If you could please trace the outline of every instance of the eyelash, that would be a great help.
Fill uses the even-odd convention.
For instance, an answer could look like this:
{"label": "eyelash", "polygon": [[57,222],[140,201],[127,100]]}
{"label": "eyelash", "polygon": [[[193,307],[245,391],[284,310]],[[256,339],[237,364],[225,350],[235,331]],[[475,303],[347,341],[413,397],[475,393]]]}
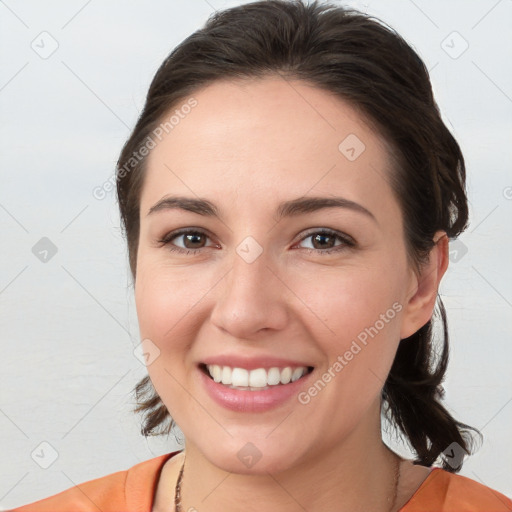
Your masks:
{"label": "eyelash", "polygon": [[[349,236],[330,229],[320,229],[315,231],[311,231],[298,241],[299,243],[317,234],[332,236],[342,241],[342,244],[329,249],[319,249],[301,248],[309,253],[315,253],[323,255],[339,252],[356,246],[356,242]],[[205,248],[189,249],[185,249],[171,245],[171,240],[183,235],[192,234],[200,234],[209,238],[207,233],[200,229],[183,229],[168,234],[157,241],[162,246],[168,246],[168,251],[189,255],[198,255],[201,250]]]}

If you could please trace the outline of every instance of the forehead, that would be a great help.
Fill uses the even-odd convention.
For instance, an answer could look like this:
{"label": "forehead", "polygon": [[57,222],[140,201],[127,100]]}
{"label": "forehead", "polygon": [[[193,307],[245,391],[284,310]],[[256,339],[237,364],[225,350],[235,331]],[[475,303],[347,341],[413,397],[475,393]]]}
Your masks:
{"label": "forehead", "polygon": [[[340,192],[349,199],[376,204],[391,199],[392,192],[388,185],[389,161],[385,144],[381,136],[368,126],[357,110],[333,94],[301,81],[277,77],[215,82],[191,94],[197,104],[192,108],[183,109],[179,118],[151,151],[148,157],[147,170],[141,200],[141,212],[145,211],[163,195],[177,192],[206,197],[245,198],[254,194],[284,200],[305,195],[309,192],[327,195]],[[170,115],[188,102],[190,98],[185,98],[181,103],[174,106]]]}

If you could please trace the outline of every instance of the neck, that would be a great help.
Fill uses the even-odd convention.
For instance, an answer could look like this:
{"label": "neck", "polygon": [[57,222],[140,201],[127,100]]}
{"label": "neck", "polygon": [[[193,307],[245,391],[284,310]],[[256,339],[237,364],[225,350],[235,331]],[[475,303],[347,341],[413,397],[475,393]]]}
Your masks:
{"label": "neck", "polygon": [[315,449],[305,455],[300,464],[283,471],[255,475],[231,473],[211,464],[196,446],[187,442],[185,451],[186,461],[181,488],[182,511],[198,509],[210,512],[252,511],[271,510],[282,512],[295,512],[299,510],[321,510],[327,512],[349,511],[353,512],[366,511],[387,512],[391,509],[396,493],[396,471],[398,459],[381,441],[380,414],[377,423],[370,429],[358,428],[348,437],[334,447],[330,446],[323,450]]}

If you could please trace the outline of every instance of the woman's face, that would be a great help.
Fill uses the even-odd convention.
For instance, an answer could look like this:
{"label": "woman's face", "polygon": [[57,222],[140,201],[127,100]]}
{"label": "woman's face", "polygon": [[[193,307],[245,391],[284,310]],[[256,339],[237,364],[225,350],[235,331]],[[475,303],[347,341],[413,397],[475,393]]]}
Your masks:
{"label": "woman's face", "polygon": [[[365,125],[356,111],[333,95],[298,81],[269,78],[240,82],[217,82],[193,94],[197,103],[176,121],[149,155],[140,206],[140,231],[135,292],[141,336],[150,353],[148,370],[155,389],[184,434],[188,445],[197,447],[209,461],[228,471],[261,473],[289,468],[317,452],[337,447],[353,432],[374,432],[382,388],[401,338],[411,335],[430,318],[430,314],[409,313],[408,304],[418,285],[415,275],[407,265],[401,211],[388,182],[389,160],[380,136]],[[233,389],[206,376],[204,363],[220,365],[219,375],[232,376],[241,387],[249,374],[252,384],[269,386],[258,391]],[[285,367],[313,367],[313,371],[289,384],[277,384],[271,379],[287,380]],[[177,201],[163,201],[177,197],[188,200],[182,208]],[[193,233],[177,234],[185,228]]]}

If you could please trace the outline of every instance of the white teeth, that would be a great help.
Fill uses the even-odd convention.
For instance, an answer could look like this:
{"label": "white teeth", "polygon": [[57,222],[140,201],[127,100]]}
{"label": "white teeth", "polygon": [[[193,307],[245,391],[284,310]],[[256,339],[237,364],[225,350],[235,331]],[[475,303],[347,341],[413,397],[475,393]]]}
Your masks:
{"label": "white teeth", "polygon": [[307,367],[295,367],[297,368],[288,367],[280,368],[274,367],[267,369],[261,368],[250,370],[236,367],[234,368],[227,366],[211,365],[207,365],[207,368],[214,381],[233,388],[242,388],[250,390],[255,389],[255,390],[268,389],[268,386],[273,386],[281,384],[284,385],[297,380],[307,373]]}
{"label": "white teeth", "polygon": [[279,369],[274,367],[269,369],[267,376],[267,381],[269,385],[276,385],[280,383],[280,379],[281,373]]}
{"label": "white teeth", "polygon": [[240,368],[233,368],[231,376],[231,384],[238,387],[241,386],[249,386],[249,374],[248,370]]}
{"label": "white teeth", "polygon": [[220,382],[222,378],[220,366],[216,365],[213,365],[212,368],[211,372],[210,372],[215,382]]}
{"label": "white teeth", "polygon": [[230,368],[228,367],[223,367],[222,370],[222,374],[221,381],[225,384],[230,385],[228,384],[232,384],[232,372]]}
{"label": "white teeth", "polygon": [[291,367],[285,367],[281,372],[281,384],[287,384],[290,382],[292,374],[292,370]]}
{"label": "white teeth", "polygon": [[247,384],[251,387],[257,387],[259,388],[267,386],[267,373],[265,369],[262,368],[254,370],[251,370],[249,374],[249,384]]}
{"label": "white teeth", "polygon": [[291,381],[293,382],[299,379],[303,374],[302,368],[295,368],[293,372],[291,377]]}

